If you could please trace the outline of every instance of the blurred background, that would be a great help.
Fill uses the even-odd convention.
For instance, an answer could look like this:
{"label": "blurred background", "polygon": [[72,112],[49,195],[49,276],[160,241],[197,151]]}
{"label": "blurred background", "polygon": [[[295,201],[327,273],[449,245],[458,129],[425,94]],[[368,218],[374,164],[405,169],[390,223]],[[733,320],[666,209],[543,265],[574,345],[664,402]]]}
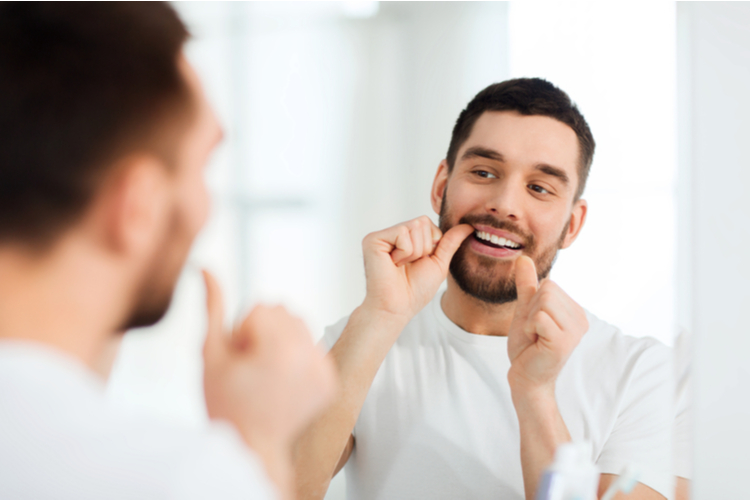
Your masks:
{"label": "blurred background", "polygon": [[[705,62],[706,75],[718,59],[701,48],[698,23],[710,23],[709,6],[660,2],[357,2],[194,2],[174,4],[194,35],[186,49],[224,126],[227,138],[214,154],[206,174],[213,197],[212,217],[196,242],[166,319],[149,331],[127,334],[113,372],[108,394],[114,404],[140,409],[186,426],[204,426],[200,350],[206,324],[200,267],[213,271],[223,287],[228,322],[237,319],[255,302],[282,302],[304,319],[317,339],[325,326],[352,312],[365,295],[360,241],[366,234],[424,214],[438,221],[428,202],[432,178],[447,149],[453,124],[466,103],[485,86],[511,77],[534,76],[546,78],[566,91],[579,107],[591,126],[598,147],[584,198],[589,201],[589,218],[577,243],[560,253],[551,277],[586,309],[634,336],[652,336],[671,346],[680,332],[691,332],[696,316],[693,275],[700,275],[691,248],[704,235],[690,216],[695,209],[696,162],[692,160],[695,59]],[[731,10],[720,19],[738,17],[737,34],[750,18],[745,7],[719,7]],[[343,474],[335,480],[327,499],[343,498]],[[703,219],[711,228],[711,201],[701,205]],[[721,83],[715,83],[701,95],[721,93]],[[742,179],[729,175],[722,181],[733,185]]]}

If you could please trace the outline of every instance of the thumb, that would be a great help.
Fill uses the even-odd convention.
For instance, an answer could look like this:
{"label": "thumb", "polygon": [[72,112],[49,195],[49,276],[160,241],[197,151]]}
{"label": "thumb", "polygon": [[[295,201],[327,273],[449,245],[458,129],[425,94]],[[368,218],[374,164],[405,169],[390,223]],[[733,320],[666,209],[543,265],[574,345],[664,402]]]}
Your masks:
{"label": "thumb", "polygon": [[203,269],[202,272],[204,278],[206,293],[207,321],[207,331],[204,346],[204,356],[209,355],[217,351],[225,341],[223,327],[223,319],[224,315],[222,293],[217,281],[207,270]]}
{"label": "thumb", "polygon": [[523,310],[529,303],[537,291],[538,287],[538,278],[534,262],[530,257],[523,255],[516,260],[515,269],[515,278],[518,300],[518,310]]}
{"label": "thumb", "polygon": [[433,258],[438,264],[444,272],[447,272],[448,267],[453,256],[463,242],[474,230],[473,226],[466,224],[459,224],[446,231],[440,240],[433,254]]}

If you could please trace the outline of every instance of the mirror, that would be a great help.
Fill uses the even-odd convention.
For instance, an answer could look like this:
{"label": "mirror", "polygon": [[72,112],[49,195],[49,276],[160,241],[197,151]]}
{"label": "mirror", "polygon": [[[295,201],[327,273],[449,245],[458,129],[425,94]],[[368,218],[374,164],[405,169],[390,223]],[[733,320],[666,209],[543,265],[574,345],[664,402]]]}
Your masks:
{"label": "mirror", "polygon": [[[228,134],[207,173],[214,200],[213,216],[194,249],[170,313],[154,335],[126,337],[109,388],[111,398],[119,404],[140,406],[190,425],[201,425],[204,415],[199,384],[199,349],[202,339],[201,286],[197,266],[212,268],[222,283],[231,315],[236,316],[252,301],[284,301],[306,320],[317,338],[325,326],[350,313],[365,297],[360,242],[367,233],[428,213],[437,222],[428,200],[432,178],[445,153],[457,115],[475,94],[490,83],[521,76],[539,76],[550,80],[571,95],[590,124],[598,146],[584,198],[589,202],[589,218],[579,240],[561,253],[550,277],[589,311],[636,337],[652,336],[671,347],[681,331],[690,331],[689,258],[684,240],[685,180],[678,169],[677,114],[677,7],[669,2],[644,5],[581,3],[391,3],[387,2],[331,3],[175,3],[195,36],[186,53],[200,74]],[[338,476],[327,498],[343,498],[342,474]]]}

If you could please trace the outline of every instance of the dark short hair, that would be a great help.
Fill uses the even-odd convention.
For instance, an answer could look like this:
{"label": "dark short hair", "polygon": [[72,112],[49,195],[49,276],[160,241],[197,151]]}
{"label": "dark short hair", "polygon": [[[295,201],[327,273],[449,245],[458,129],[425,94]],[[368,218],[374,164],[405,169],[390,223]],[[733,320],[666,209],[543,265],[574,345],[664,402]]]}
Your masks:
{"label": "dark short hair", "polygon": [[165,3],[133,2],[53,2],[49,3],[1,2],[0,7],[0,243],[20,243],[34,247],[45,247],[80,218],[103,180],[121,158],[137,152],[151,152],[169,165],[176,155],[178,139],[193,113],[192,98],[179,66],[179,55],[189,33],[173,9]]}
{"label": "dark short hair", "polygon": [[449,172],[453,169],[459,149],[471,134],[474,124],[483,113],[489,111],[514,111],[523,115],[539,115],[553,118],[571,127],[577,136],[579,144],[578,186],[575,197],[576,201],[582,195],[593,159],[595,144],[592,133],[584,117],[566,93],[546,80],[538,78],[518,78],[491,85],[478,93],[460,114],[454,127],[446,159],[448,164]]}

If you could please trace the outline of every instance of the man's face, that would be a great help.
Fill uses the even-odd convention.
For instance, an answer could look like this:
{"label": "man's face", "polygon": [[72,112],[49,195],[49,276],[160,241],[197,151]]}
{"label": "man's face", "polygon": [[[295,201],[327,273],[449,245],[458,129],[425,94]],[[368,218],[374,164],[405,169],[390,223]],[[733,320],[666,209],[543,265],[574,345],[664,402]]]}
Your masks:
{"label": "man's face", "polygon": [[193,121],[188,127],[180,143],[176,162],[170,175],[171,187],[171,209],[163,239],[141,279],[139,290],[134,298],[134,305],[125,327],[129,328],[152,325],[161,319],[169,307],[177,281],[195,237],[207,219],[209,207],[209,196],[204,178],[204,169],[210,154],[222,137],[221,128],[205,96],[197,75],[183,57],[180,61],[181,71],[192,93],[195,110]]}
{"label": "man's face", "polygon": [[476,122],[470,135],[459,150],[453,170],[449,176],[445,161],[441,164],[433,186],[432,199],[433,207],[440,215],[440,228],[444,232],[460,222],[473,225],[476,231],[466,239],[453,258],[450,265],[451,276],[465,293],[488,303],[504,303],[516,300],[515,273],[514,265],[518,256],[525,254],[534,259],[540,280],[548,275],[558,250],[569,246],[577,236],[585,220],[586,204],[583,200],[574,201],[578,178],[579,145],[575,132],[563,123],[545,116],[526,116],[513,112],[484,112]]}

